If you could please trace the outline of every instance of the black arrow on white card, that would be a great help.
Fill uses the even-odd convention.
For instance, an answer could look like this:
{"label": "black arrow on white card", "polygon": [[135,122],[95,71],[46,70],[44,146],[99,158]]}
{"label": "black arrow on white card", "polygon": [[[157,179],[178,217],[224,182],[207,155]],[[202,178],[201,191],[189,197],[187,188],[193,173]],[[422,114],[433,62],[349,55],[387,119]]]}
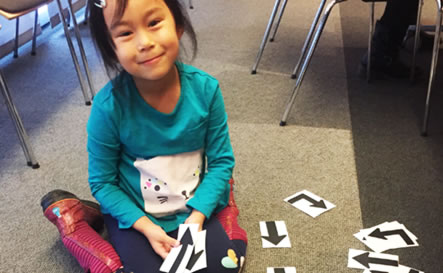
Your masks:
{"label": "black arrow on white card", "polygon": [[387,231],[383,231],[383,232],[378,228],[369,234],[369,236],[374,237],[381,239],[387,240],[386,236],[397,235],[401,236],[408,246],[409,245],[414,245],[414,243],[404,230],[400,229]]}
{"label": "black arrow on white card", "polygon": [[365,252],[365,253],[359,255],[352,258],[367,268],[371,268],[369,266],[369,264],[376,264],[390,266],[398,266],[398,261],[394,260],[385,259],[379,258],[375,258],[369,257],[369,252]]}
{"label": "black arrow on white card", "polygon": [[288,200],[289,203],[293,204],[298,201],[302,199],[304,199],[312,203],[311,207],[315,207],[325,209],[327,208],[325,202],[322,200],[318,201],[305,194],[300,194]]}
{"label": "black arrow on white card", "polygon": [[169,269],[169,273],[175,273],[182,262],[183,259],[187,250],[187,246],[189,245],[193,245],[194,244],[191,233],[189,228],[187,228],[180,241],[182,245],[182,247],[179,252],[170,270]]}
{"label": "black arrow on white card", "polygon": [[176,259],[173,264],[170,270],[169,269],[169,273],[176,273],[185,255],[187,249],[187,245],[182,245],[182,246],[179,253],[176,258]]}
{"label": "black arrow on white card", "polygon": [[277,245],[287,236],[285,235],[278,235],[278,233],[275,221],[268,221],[270,222],[266,222],[266,227],[268,231],[268,236],[262,236],[263,239],[265,239],[275,245]]}
{"label": "black arrow on white card", "polygon": [[182,245],[192,245],[194,244],[190,229],[188,228],[187,228],[180,241]]}
{"label": "black arrow on white card", "polygon": [[[382,271],[378,271],[370,270],[371,273],[390,273],[388,272]],[[418,273],[420,272],[413,269],[412,269],[408,272],[411,273]]]}
{"label": "black arrow on white card", "polygon": [[204,251],[202,250],[196,253],[195,252],[195,247],[194,249],[191,256],[189,261],[186,267],[186,269],[191,270],[194,266],[200,257],[203,253]]}

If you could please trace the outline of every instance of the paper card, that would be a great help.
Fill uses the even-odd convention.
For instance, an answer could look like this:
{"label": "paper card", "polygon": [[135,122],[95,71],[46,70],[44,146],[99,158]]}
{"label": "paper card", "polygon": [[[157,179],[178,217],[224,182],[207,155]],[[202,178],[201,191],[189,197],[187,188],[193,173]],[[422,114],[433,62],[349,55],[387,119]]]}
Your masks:
{"label": "paper card", "polygon": [[323,213],[335,207],[335,205],[328,201],[306,190],[304,190],[291,195],[283,200],[288,203],[314,218]]}
{"label": "paper card", "polygon": [[412,268],[402,265],[399,265],[398,272],[395,273],[423,273],[425,272]]}
{"label": "paper card", "polygon": [[186,272],[191,272],[191,273],[202,269],[207,267],[206,246],[206,230],[202,230],[196,234],[196,239],[194,247],[194,250],[188,264],[186,268]]}
{"label": "paper card", "polygon": [[296,273],[296,268],[294,267],[281,267],[275,268],[271,267],[267,267],[267,269],[266,273]]}
{"label": "paper card", "polygon": [[189,229],[191,234],[192,239],[194,242],[197,236],[199,225],[197,224],[180,224],[179,226],[177,240],[181,241],[183,236],[187,229]]}
{"label": "paper card", "polygon": [[[399,265],[399,267],[395,268],[388,272],[385,273],[424,273],[423,271],[419,271],[419,270],[408,267],[407,266]],[[368,269],[367,269],[362,272],[364,273],[373,273],[375,272]]]}
{"label": "paper card", "polygon": [[363,243],[374,251],[379,253],[390,249],[418,246],[417,237],[408,230],[407,230],[405,226],[397,222],[386,222],[379,225],[375,226],[371,228],[363,229],[359,232],[353,235]]}
{"label": "paper card", "polygon": [[376,270],[384,272],[388,272],[390,273],[398,267],[398,263],[399,259],[398,256],[389,254],[384,254],[353,249],[349,249],[348,260],[348,267],[350,268],[365,269]]}
{"label": "paper card", "polygon": [[179,227],[177,239],[183,244],[176,248],[173,248],[164,261],[160,269],[161,272],[176,273],[191,273],[207,267],[206,246],[206,230],[198,232],[199,224],[181,224]]}
{"label": "paper card", "polygon": [[287,229],[284,221],[260,221],[260,229],[262,240],[262,244],[263,248],[290,248],[291,244],[289,238]]}
{"label": "paper card", "polygon": [[170,253],[168,255],[161,265],[160,270],[161,272],[174,273],[180,273],[184,272],[185,268],[188,263],[193,251],[194,247],[191,245],[181,245],[179,246],[171,249]]}

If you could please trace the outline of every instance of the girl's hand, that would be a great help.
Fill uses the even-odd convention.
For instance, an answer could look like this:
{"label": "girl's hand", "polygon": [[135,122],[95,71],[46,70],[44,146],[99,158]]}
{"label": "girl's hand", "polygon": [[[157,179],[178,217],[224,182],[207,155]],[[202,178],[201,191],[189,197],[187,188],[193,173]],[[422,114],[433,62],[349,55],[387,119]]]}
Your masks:
{"label": "girl's hand", "polygon": [[166,258],[166,257],[169,253],[172,247],[176,247],[180,245],[180,242],[173,238],[167,235],[165,231],[159,226],[154,224],[144,235],[147,237],[153,249],[158,255],[164,259]]}
{"label": "girl's hand", "polygon": [[202,230],[202,226],[206,218],[204,214],[199,211],[194,209],[189,217],[186,219],[185,224],[197,224],[199,225],[199,229],[197,230],[201,231]]}
{"label": "girl's hand", "polygon": [[158,255],[164,259],[169,253],[172,247],[176,247],[180,245],[180,242],[173,238],[167,235],[165,231],[159,226],[155,224],[147,217],[143,216],[134,223],[133,227],[144,235],[149,241],[153,249]]}

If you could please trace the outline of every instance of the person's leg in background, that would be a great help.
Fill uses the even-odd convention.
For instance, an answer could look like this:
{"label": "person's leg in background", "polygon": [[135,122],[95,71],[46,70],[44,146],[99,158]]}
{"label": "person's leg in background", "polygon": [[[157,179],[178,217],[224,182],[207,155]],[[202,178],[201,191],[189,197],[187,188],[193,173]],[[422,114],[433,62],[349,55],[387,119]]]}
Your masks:
{"label": "person's leg in background", "polygon": [[[416,24],[416,19],[418,7],[418,0],[388,0],[383,15],[379,21],[377,21],[371,43],[372,48],[371,53],[371,71],[377,72],[395,78],[406,78],[409,76],[410,68],[398,59],[401,44],[409,26]],[[367,62],[367,55],[364,55],[361,61],[361,68],[365,69]]]}

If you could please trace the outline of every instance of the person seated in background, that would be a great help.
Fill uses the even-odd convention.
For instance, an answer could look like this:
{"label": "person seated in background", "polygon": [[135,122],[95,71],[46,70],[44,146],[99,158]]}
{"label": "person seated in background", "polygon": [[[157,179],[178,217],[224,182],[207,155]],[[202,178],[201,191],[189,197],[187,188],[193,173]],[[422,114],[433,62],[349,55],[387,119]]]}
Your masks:
{"label": "person seated in background", "polygon": [[[371,43],[371,72],[381,76],[395,78],[407,78],[409,75],[410,67],[400,61],[399,57],[399,53],[402,42],[408,29],[409,25],[415,25],[417,16],[418,6],[418,0],[387,0],[385,9],[381,19],[376,22],[374,33]],[[366,73],[368,58],[367,53],[362,58],[360,62],[360,71],[362,75]]]}

